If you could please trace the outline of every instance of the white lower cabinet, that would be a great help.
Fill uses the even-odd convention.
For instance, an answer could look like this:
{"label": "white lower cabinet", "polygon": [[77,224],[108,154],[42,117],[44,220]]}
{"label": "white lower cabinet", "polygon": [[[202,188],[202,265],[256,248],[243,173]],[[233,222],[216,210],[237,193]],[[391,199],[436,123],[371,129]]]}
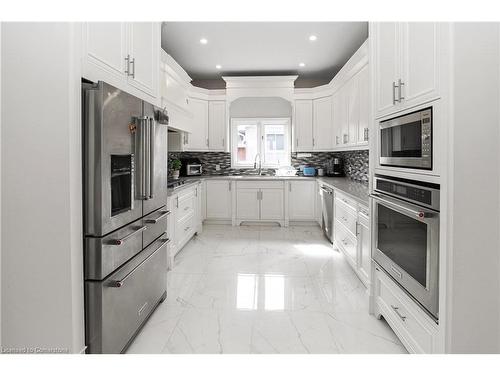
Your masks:
{"label": "white lower cabinet", "polygon": [[232,182],[229,180],[206,180],[206,220],[231,220],[232,216]]}
{"label": "white lower cabinet", "polygon": [[174,257],[196,233],[200,233],[202,229],[201,188],[201,183],[196,183],[191,186],[187,187],[168,197],[167,204],[167,208],[170,212],[167,231],[170,241],[168,252],[168,266],[171,270],[174,265]]}
{"label": "white lower cabinet", "polygon": [[304,221],[312,221],[316,219],[317,191],[317,183],[313,180],[306,181],[290,180],[288,183],[288,210],[289,220]]}
{"label": "white lower cabinet", "polygon": [[260,198],[260,220],[276,220],[280,222],[284,220],[284,199],[283,184],[280,182],[280,186],[276,188],[267,188],[261,189]]}
{"label": "white lower cabinet", "polygon": [[369,287],[370,283],[371,260],[370,247],[369,212],[367,207],[340,193],[335,190],[334,217],[334,243],[339,250],[344,254],[348,262],[356,273],[365,286]]}
{"label": "white lower cabinet", "polygon": [[260,220],[260,189],[256,188],[247,188],[237,187],[236,198],[237,205],[236,210],[236,217],[241,220]]}
{"label": "white lower cabinet", "polygon": [[438,325],[412,300],[406,294],[403,290],[382,271],[379,267],[375,267],[374,288],[374,312],[377,317],[383,316],[410,353],[433,353],[437,352],[437,345]]}
{"label": "white lower cabinet", "polygon": [[236,184],[236,224],[246,221],[274,221],[284,225],[284,185],[282,181],[238,181]]}

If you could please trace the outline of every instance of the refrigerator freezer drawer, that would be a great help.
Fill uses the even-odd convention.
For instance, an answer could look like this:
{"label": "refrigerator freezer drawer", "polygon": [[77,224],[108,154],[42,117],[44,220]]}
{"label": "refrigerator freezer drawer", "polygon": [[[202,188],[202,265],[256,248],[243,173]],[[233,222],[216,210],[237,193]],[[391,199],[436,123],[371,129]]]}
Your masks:
{"label": "refrigerator freezer drawer", "polygon": [[138,220],[104,237],[97,238],[87,237],[85,240],[85,280],[102,280],[108,275],[117,269],[138,253],[143,249],[143,233],[148,230],[147,225],[143,225],[142,220]]}
{"label": "refrigerator freezer drawer", "polygon": [[168,239],[166,235],[159,238],[126,264],[103,281],[85,281],[86,301],[86,341],[88,353],[119,353],[125,350],[138,331],[157,305],[163,301],[166,296],[167,252]]}
{"label": "refrigerator freezer drawer", "polygon": [[170,213],[171,212],[164,207],[148,215],[143,218],[143,225],[147,227],[147,230],[144,231],[143,238],[143,245],[147,246],[157,238],[162,235],[167,231],[167,223]]}

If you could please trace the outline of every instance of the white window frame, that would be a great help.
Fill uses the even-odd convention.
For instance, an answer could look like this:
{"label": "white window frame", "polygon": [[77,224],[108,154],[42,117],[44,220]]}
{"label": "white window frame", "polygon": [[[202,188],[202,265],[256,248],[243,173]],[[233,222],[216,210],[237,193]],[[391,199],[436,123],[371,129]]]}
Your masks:
{"label": "white window frame", "polygon": [[[258,144],[258,152],[262,159],[262,168],[268,168],[273,169],[283,166],[291,166],[291,118],[231,118],[231,125],[230,132],[231,146],[230,150],[231,154],[231,168],[236,169],[246,169],[255,167],[253,161],[247,164],[237,163],[237,153],[238,135],[237,128],[239,125],[250,124],[257,124],[257,136],[260,141]],[[281,161],[279,165],[275,164],[266,164],[264,155],[265,145],[265,140],[263,136],[263,124],[285,125],[285,152],[287,156],[287,160]]]}

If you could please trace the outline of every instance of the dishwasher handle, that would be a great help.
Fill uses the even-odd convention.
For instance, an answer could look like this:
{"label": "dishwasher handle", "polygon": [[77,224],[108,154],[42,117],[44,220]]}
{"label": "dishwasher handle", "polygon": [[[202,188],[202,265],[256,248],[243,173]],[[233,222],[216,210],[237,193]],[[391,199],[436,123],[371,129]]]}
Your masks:
{"label": "dishwasher handle", "polygon": [[332,193],[333,195],[333,190],[325,187],[324,186],[320,186],[320,189],[324,192],[331,195]]}

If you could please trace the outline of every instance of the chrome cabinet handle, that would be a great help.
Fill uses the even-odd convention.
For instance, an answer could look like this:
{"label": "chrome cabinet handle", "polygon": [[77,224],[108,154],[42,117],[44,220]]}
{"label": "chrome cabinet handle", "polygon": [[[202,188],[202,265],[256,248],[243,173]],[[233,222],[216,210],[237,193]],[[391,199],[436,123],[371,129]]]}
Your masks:
{"label": "chrome cabinet handle", "polygon": [[185,228],[184,231],[187,231],[191,228],[189,226]]}
{"label": "chrome cabinet handle", "polygon": [[368,128],[364,128],[364,141],[368,141],[369,140],[368,138],[369,130]]}
{"label": "chrome cabinet handle", "polygon": [[179,198],[177,195],[176,200],[176,208],[179,208]]}
{"label": "chrome cabinet handle", "polygon": [[168,216],[170,213],[170,211],[166,210],[168,211],[162,211],[160,216],[158,218],[154,219],[146,219],[145,222],[147,223],[156,224],[161,220]]}
{"label": "chrome cabinet handle", "polygon": [[393,104],[394,106],[397,102],[396,97],[396,88],[398,87],[394,81],[393,80],[392,87],[393,100]]}
{"label": "chrome cabinet handle", "polygon": [[229,187],[229,191],[233,190],[232,189],[231,182],[230,180],[228,185]]}
{"label": "chrome cabinet handle", "polygon": [[133,59],[130,59],[130,63],[132,66],[132,73],[130,74],[134,80],[135,78],[135,67],[136,63],[135,62],[135,58],[131,58]]}
{"label": "chrome cabinet handle", "polygon": [[155,254],[162,248],[170,243],[170,239],[166,239],[163,244],[156,249],[156,250],[140,263],[136,266],[128,273],[122,278],[119,280],[111,280],[108,282],[108,286],[118,288],[123,286],[125,281],[139,268]]}
{"label": "chrome cabinet handle", "polygon": [[296,140],[296,145],[298,148],[299,142],[298,137]]}
{"label": "chrome cabinet handle", "polygon": [[139,228],[131,233],[120,239],[113,240],[112,243],[113,245],[117,245],[118,246],[123,244],[128,240],[138,234],[141,233],[147,229],[147,226],[143,226]]}
{"label": "chrome cabinet handle", "polygon": [[339,136],[336,136],[336,143],[338,146],[339,142]]}
{"label": "chrome cabinet handle", "polygon": [[393,305],[391,305],[391,307],[394,311],[399,317],[403,322],[405,321],[407,317],[402,315],[401,314],[399,311],[399,307],[397,307]]}
{"label": "chrome cabinet handle", "polygon": [[222,147],[225,147],[225,138],[222,138]]}
{"label": "chrome cabinet handle", "polygon": [[399,99],[398,102],[400,102],[404,99],[405,99],[402,95],[402,86],[404,86],[404,81],[403,83],[401,79],[399,79],[398,82],[398,95]]}
{"label": "chrome cabinet handle", "polygon": [[360,233],[358,229],[359,225],[359,222],[356,222],[356,237],[358,237]]}
{"label": "chrome cabinet handle", "polygon": [[207,137],[206,142],[206,146],[209,147],[209,140]]}
{"label": "chrome cabinet handle", "polygon": [[125,56],[125,60],[127,65],[125,71],[124,71],[127,76],[130,76],[130,56],[128,53],[126,58]]}

